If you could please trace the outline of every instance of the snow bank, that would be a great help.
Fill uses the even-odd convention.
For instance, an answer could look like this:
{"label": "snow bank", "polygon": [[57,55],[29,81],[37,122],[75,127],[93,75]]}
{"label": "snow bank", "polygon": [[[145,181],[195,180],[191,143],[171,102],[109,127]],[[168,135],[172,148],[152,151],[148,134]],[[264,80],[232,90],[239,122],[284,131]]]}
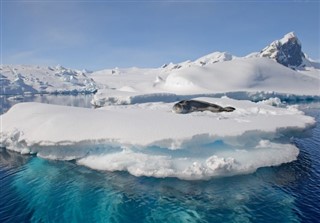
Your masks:
{"label": "snow bank", "polygon": [[277,165],[295,160],[299,152],[297,148],[290,144],[275,143],[275,140],[295,131],[300,131],[314,124],[314,119],[305,115],[294,108],[277,108],[261,103],[257,104],[249,101],[239,101],[224,97],[225,98],[200,98],[200,100],[208,101],[223,106],[232,106],[236,108],[235,112],[227,113],[198,112],[182,115],[171,112],[173,103],[149,103],[119,106],[110,106],[98,109],[89,109],[34,103],[19,103],[2,116],[1,145],[8,149],[24,153],[35,153],[39,156],[46,158],[67,160],[76,159],[78,163],[95,169],[112,171],[119,170],[125,170],[137,176],[172,177],[184,179],[206,179],[216,176],[223,176],[253,172],[260,167]]}

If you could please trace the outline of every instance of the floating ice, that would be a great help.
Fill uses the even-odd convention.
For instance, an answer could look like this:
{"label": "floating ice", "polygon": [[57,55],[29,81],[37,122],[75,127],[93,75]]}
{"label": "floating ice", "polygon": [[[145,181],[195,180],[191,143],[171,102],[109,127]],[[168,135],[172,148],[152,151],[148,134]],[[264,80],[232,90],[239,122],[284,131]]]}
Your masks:
{"label": "floating ice", "polygon": [[288,143],[275,143],[279,139],[291,135],[294,131],[299,132],[315,123],[314,119],[293,108],[283,108],[275,107],[261,103],[255,103],[248,101],[241,101],[225,97],[221,98],[196,98],[223,106],[232,106],[236,108],[234,112],[226,113],[196,112],[184,115],[172,113],[171,108],[174,103],[147,103],[118,106],[110,106],[98,109],[91,109],[32,103],[21,103],[16,105],[1,117],[2,122],[1,145],[8,149],[24,153],[37,153],[38,156],[49,159],[76,160],[78,164],[85,165],[94,169],[112,171],[127,171],[136,176],[175,177],[183,179],[207,179],[218,176],[228,176],[237,174],[250,173],[261,167],[278,165],[295,160],[299,152],[295,146]]}

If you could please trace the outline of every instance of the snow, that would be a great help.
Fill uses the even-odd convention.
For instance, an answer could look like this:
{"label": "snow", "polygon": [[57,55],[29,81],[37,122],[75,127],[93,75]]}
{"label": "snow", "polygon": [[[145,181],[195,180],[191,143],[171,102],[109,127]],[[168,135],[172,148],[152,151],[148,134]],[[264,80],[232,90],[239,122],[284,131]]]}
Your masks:
{"label": "snow", "polygon": [[223,52],[214,52],[210,54],[209,54],[194,61],[194,63],[198,65],[203,66],[207,64],[211,64],[219,62],[228,61],[229,61],[235,58],[236,57],[230,54],[231,53]]}
{"label": "snow", "polygon": [[97,88],[94,81],[90,78],[84,72],[65,68],[59,65],[55,67],[47,67],[27,65],[1,65],[0,73],[0,78],[1,90],[0,94],[11,95],[23,94],[52,93],[56,94],[77,93],[90,93],[95,92]]}
{"label": "snow", "polygon": [[301,43],[297,38],[296,34],[294,32],[290,32],[286,34],[285,34],[283,38],[278,41],[282,44],[288,43],[287,42],[291,39],[297,39],[299,45],[301,45]]}
{"label": "snow", "polygon": [[178,71],[169,75],[166,80],[164,88],[173,91],[179,90],[188,92],[192,91],[201,92],[248,91],[275,91],[280,93],[303,94],[315,95],[319,93],[319,86],[317,82],[319,79],[307,77],[281,65],[269,59],[263,58],[249,58],[245,59],[240,59],[209,65],[205,67],[195,67],[188,69]]}
{"label": "snow", "polygon": [[170,101],[201,96],[216,96],[219,94],[226,94],[230,97],[238,98],[243,92],[247,92],[247,98],[254,99],[258,94],[265,95],[274,95],[280,97],[288,97],[292,96],[297,97],[313,96],[320,97],[320,81],[319,70],[315,68],[309,68],[310,72],[308,70],[298,71],[293,70],[267,58],[234,58],[231,60],[200,65],[197,60],[187,66],[172,70],[156,69],[133,70],[127,69],[117,75],[111,75],[111,71],[106,71],[94,72],[91,76],[96,82],[109,84],[103,88],[99,89],[93,100],[93,104],[99,106],[103,106],[107,104],[125,104],[158,101]]}
{"label": "snow", "polygon": [[130,105],[104,107],[99,109],[91,109],[34,103],[21,103],[14,106],[6,113],[2,115],[1,145],[7,148],[24,154],[28,153],[37,155],[43,158],[69,160],[76,159],[78,164],[87,166],[94,169],[112,171],[127,171],[136,176],[173,177],[190,180],[201,179],[207,179],[217,176],[226,176],[238,174],[250,173],[261,167],[278,165],[295,160],[299,151],[294,145],[275,143],[274,141],[294,131],[300,132],[304,129],[314,125],[314,119],[291,107],[287,108],[273,107],[264,103],[256,103],[248,101],[241,101],[225,97],[221,98],[196,98],[223,106],[232,106],[236,108],[235,112],[225,113],[197,112],[182,115],[171,112],[174,103],[145,103]]}
{"label": "snow", "polygon": [[[293,134],[301,132],[315,124],[314,119],[305,115],[293,106],[288,106],[282,102],[305,100],[320,100],[320,80],[319,63],[311,60],[306,56],[302,59],[303,65],[292,69],[278,63],[273,59],[261,57],[263,51],[243,57],[237,57],[225,52],[213,52],[194,61],[188,60],[178,64],[168,63],[159,68],[117,68],[91,72],[68,69],[61,66],[53,67],[45,67],[25,65],[1,65],[0,72],[1,95],[6,94],[14,95],[8,100],[21,100],[26,94],[48,93],[52,94],[89,93],[97,91],[91,103],[98,109],[79,108],[37,103],[18,103],[1,116],[0,146],[24,154],[35,154],[46,159],[75,160],[80,165],[103,171],[127,171],[135,176],[174,177],[190,180],[207,179],[214,177],[251,173],[262,167],[275,166],[298,159],[299,150],[289,142]],[[236,107],[235,111],[228,113],[195,112],[188,114],[177,114],[172,112],[172,107],[178,100],[197,99],[217,104],[224,107],[229,106]],[[280,40],[275,41],[265,49],[268,57],[273,53],[276,46],[296,37],[292,32]]]}

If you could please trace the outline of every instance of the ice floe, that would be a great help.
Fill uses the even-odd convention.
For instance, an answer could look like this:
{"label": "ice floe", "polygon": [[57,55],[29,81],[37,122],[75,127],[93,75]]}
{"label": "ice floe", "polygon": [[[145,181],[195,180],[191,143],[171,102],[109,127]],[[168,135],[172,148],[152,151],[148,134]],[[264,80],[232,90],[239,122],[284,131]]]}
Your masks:
{"label": "ice floe", "polygon": [[[1,146],[25,154],[36,154],[41,157],[52,159],[67,160],[75,160],[80,164],[99,170],[116,171],[127,171],[136,176],[175,177],[183,179],[206,179],[217,176],[224,176],[254,172],[257,168],[278,165],[295,160],[300,151],[293,145],[288,142],[283,143],[281,139],[291,136],[294,132],[298,133],[311,126],[315,123],[314,119],[305,115],[293,107],[282,108],[270,106],[266,103],[256,103],[249,101],[242,101],[224,97],[220,98],[197,98],[223,106],[231,106],[236,108],[235,112],[226,113],[196,112],[188,114],[175,114],[171,110],[174,103],[142,103],[130,105],[114,106],[109,106],[98,109],[79,108],[37,103],[21,103],[14,106],[6,113],[2,115]],[[270,100],[276,102],[279,100]]]}

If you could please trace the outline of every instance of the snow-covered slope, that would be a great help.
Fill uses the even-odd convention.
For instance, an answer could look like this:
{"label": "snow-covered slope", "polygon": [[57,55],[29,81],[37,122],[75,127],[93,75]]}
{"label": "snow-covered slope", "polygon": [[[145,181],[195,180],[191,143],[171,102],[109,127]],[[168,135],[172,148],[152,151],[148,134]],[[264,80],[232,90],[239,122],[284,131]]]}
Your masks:
{"label": "snow-covered slope", "polygon": [[187,69],[183,69],[170,74],[169,74],[162,88],[172,92],[214,92],[247,91],[251,92],[256,91],[274,91],[280,93],[315,95],[319,94],[319,78],[307,76],[301,73],[292,70],[277,63],[272,60],[264,58],[239,58],[235,60],[206,65],[201,67],[197,66],[193,66]]}
{"label": "snow-covered slope", "polygon": [[4,94],[45,93],[92,93],[97,89],[94,81],[85,74],[84,72],[75,70],[68,69],[61,66],[51,67],[46,67],[26,65],[2,65],[0,68],[0,78],[1,90],[0,94]]}
{"label": "snow-covered slope", "polygon": [[320,77],[315,68],[310,70],[298,71],[293,70],[278,63],[271,59],[257,57],[259,58],[237,58],[227,61],[205,64],[191,63],[187,66],[168,71],[168,70],[157,69],[139,74],[138,70],[131,72],[125,72],[113,75],[102,72],[98,73],[93,73],[92,78],[98,82],[109,84],[104,89],[100,89],[94,97],[93,104],[100,106],[107,104],[127,104],[140,102],[163,101],[172,101],[184,98],[191,98],[197,96],[215,96],[218,94],[226,94],[230,97],[240,98],[239,92],[243,94],[243,91],[255,98],[258,92],[262,98],[266,95],[270,94],[280,97],[288,97],[292,95],[295,97],[320,96]]}
{"label": "snow-covered slope", "polygon": [[190,61],[190,60],[182,62],[182,63],[175,64],[171,63],[167,64],[165,64],[160,68],[163,68],[162,72],[168,72],[183,68],[194,66],[203,66],[209,64],[217,63],[218,62],[229,61],[236,58],[236,57],[227,52],[214,52],[199,58],[194,61]]}
{"label": "snow-covered slope", "polygon": [[237,58],[229,53],[225,52],[215,52],[210,54],[209,54],[198,59],[193,62],[194,64],[202,66],[209,64],[217,63],[218,62],[229,61],[235,58]]}
{"label": "snow-covered slope", "polygon": [[106,70],[95,72],[90,76],[97,82],[101,88],[94,97],[93,104],[100,106],[107,104],[127,104],[140,102],[163,101],[172,101],[184,98],[191,98],[197,96],[214,96],[225,93],[230,97],[241,98],[244,93],[252,95],[255,97],[258,93],[264,97],[263,95],[272,95],[280,97],[285,97],[292,96],[302,98],[308,96],[312,96],[320,97],[320,64],[309,59],[302,51],[302,46],[295,33],[288,33],[281,39],[273,42],[259,53],[254,53],[244,57],[236,57],[226,52],[215,52],[202,57],[193,61],[187,61],[177,64],[165,64],[161,68],[153,69],[144,69],[134,68]]}

